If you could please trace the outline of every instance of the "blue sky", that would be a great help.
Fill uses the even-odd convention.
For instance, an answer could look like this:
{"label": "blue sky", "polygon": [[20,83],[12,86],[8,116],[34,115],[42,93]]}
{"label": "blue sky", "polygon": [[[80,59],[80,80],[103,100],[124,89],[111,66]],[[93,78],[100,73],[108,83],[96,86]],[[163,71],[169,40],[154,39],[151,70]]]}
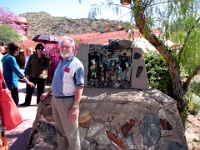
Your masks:
{"label": "blue sky", "polygon": [[[0,0],[0,7],[2,7],[11,11],[18,15],[23,13],[30,12],[38,12],[43,11],[48,13],[53,16],[59,16],[76,19],[79,18],[87,18],[89,13],[89,10],[92,8],[91,5],[96,3],[97,4],[102,4],[102,2],[106,3],[106,0],[81,0],[81,5],[78,0]],[[97,16],[98,19],[103,18],[101,19],[121,20],[126,21],[130,21],[130,16],[131,15],[127,14],[130,10],[126,8],[122,8],[120,14],[118,15],[114,14],[112,10],[109,10],[104,7],[102,7],[102,13]],[[113,0],[116,4],[120,4],[120,0]]]}

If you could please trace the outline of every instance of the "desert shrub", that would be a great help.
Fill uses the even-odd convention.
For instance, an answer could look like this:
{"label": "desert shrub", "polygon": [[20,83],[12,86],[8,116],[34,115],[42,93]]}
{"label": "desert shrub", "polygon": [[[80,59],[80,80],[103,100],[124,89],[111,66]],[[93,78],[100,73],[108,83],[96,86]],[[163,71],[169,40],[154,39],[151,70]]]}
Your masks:
{"label": "desert shrub", "polygon": [[[149,84],[151,87],[159,90],[163,92],[168,95],[168,96],[173,97],[173,91],[170,74],[166,65],[166,63],[163,57],[156,51],[146,51],[148,52],[143,55],[146,65],[148,74],[148,78]],[[187,119],[188,114],[196,115],[200,109],[200,81],[193,81],[195,82],[191,82],[189,89],[183,101],[185,104],[184,110],[183,111],[180,115],[183,123],[185,124],[185,122]]]}
{"label": "desert shrub", "polygon": [[149,85],[153,88],[157,89],[172,97],[173,97],[173,93],[172,82],[170,74],[166,65],[166,63],[163,57],[156,51],[147,51],[147,53],[144,53],[143,57],[145,61],[145,63],[147,68],[148,76]]}

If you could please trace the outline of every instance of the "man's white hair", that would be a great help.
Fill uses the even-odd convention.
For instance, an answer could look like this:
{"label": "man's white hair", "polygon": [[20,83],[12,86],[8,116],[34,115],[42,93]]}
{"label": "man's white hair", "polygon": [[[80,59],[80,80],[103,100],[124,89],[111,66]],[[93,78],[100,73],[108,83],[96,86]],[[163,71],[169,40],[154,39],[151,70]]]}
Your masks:
{"label": "man's white hair", "polygon": [[68,37],[64,36],[59,42],[59,48],[64,41],[69,41],[70,42],[73,49],[74,51],[75,47],[75,41],[70,37]]}

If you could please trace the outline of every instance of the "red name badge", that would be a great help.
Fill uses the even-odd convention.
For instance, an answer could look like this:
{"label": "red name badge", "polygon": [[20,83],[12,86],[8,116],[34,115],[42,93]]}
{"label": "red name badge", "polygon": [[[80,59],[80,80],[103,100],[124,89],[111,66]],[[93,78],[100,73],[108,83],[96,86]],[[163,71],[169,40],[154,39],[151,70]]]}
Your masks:
{"label": "red name badge", "polygon": [[64,71],[68,73],[70,72],[70,68],[65,68],[65,70]]}

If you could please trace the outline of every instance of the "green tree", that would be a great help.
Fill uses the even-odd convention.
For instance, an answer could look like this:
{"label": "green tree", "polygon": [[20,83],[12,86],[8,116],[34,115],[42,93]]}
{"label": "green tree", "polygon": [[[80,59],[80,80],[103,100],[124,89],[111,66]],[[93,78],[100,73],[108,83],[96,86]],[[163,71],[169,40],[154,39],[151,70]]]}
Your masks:
{"label": "green tree", "polygon": [[0,42],[2,42],[6,44],[10,43],[11,42],[20,42],[20,36],[17,32],[17,31],[13,29],[10,25],[2,24],[0,24]]}
{"label": "green tree", "polygon": [[[184,111],[185,107],[184,98],[188,90],[189,85],[193,77],[199,72],[200,68],[200,51],[198,50],[200,46],[199,38],[200,38],[199,22],[200,18],[198,15],[200,0],[173,0],[169,1],[165,0],[130,0],[131,4],[129,5],[130,13],[133,18],[135,24],[138,29],[143,35],[157,50],[163,57],[169,70],[172,81],[173,92],[172,97],[177,101],[178,107],[180,112]],[[113,2],[113,0],[106,0],[108,6],[114,10],[119,10],[115,7],[121,7]],[[170,47],[166,44],[166,40],[170,38],[180,46],[178,47]],[[163,35],[158,37],[152,32],[154,27],[161,28]],[[95,11],[98,13],[102,5],[95,5],[91,11]]]}

